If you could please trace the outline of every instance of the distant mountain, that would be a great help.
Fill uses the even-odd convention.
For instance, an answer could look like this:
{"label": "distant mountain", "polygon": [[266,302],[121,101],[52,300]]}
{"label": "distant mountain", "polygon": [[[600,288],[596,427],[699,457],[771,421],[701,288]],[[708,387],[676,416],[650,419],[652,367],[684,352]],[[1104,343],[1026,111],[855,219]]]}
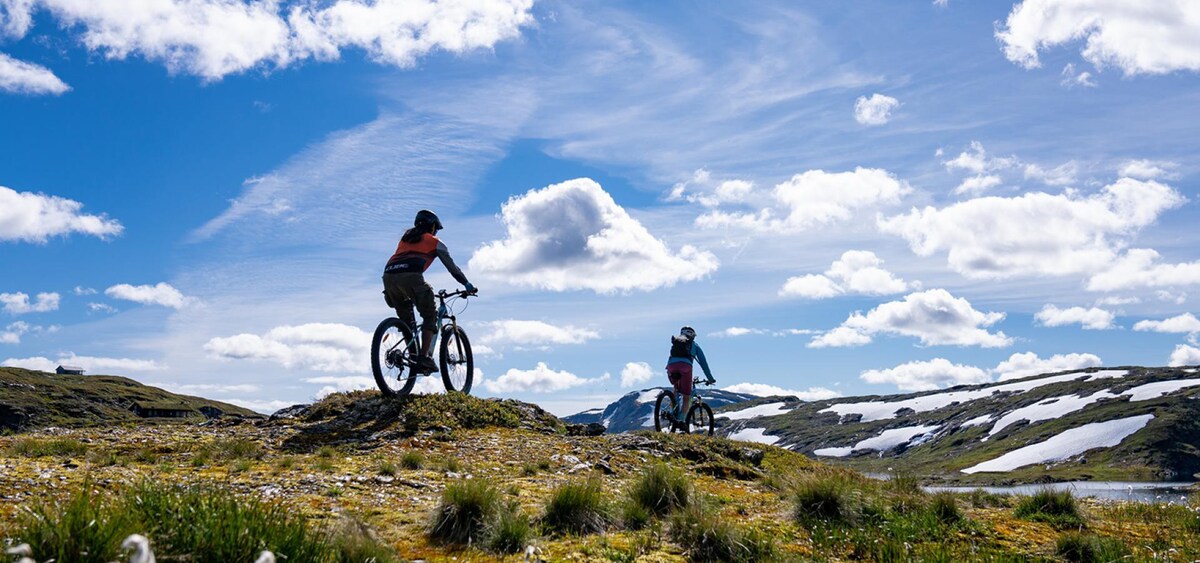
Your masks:
{"label": "distant mountain", "polygon": [[[653,388],[629,393],[602,409],[592,409],[568,416],[562,420],[576,424],[599,423],[604,424],[610,434],[649,428],[653,429],[653,412],[655,399],[664,388]],[[717,389],[702,388],[698,391],[704,398],[705,402],[715,409],[729,405],[756,399],[754,395],[730,392]]]}
{"label": "distant mountain", "polygon": [[1191,479],[1200,469],[1200,375],[1195,368],[1158,368],[1124,367],[1055,373],[998,383],[900,395],[845,398],[806,402],[793,398],[764,398],[722,409],[717,414],[719,432],[731,438],[777,445],[812,456],[821,461],[846,465],[867,472],[906,471],[927,480],[966,482],[1029,482],[1084,479],[1150,480]]}
{"label": "distant mountain", "polygon": [[258,413],[227,403],[172,393],[158,388],[144,385],[128,378],[113,376],[60,375],[18,368],[0,367],[0,430],[20,431],[25,429],[51,426],[74,427],[142,419],[140,414],[173,417],[200,418],[227,415],[259,417]]}

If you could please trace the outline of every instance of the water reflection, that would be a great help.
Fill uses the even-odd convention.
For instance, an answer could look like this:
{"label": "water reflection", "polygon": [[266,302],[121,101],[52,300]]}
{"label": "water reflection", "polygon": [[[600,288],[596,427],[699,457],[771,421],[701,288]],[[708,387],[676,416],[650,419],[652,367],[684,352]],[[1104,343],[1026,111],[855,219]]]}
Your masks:
{"label": "water reflection", "polygon": [[933,492],[947,491],[952,492],[970,492],[980,488],[989,493],[1002,494],[1029,495],[1041,490],[1068,491],[1078,497],[1090,497],[1104,499],[1143,502],[1160,502],[1172,504],[1184,504],[1197,483],[1193,482],[1131,482],[1109,481],[1074,481],[1069,482],[1008,486],[983,487],[933,486],[923,487],[926,491]]}

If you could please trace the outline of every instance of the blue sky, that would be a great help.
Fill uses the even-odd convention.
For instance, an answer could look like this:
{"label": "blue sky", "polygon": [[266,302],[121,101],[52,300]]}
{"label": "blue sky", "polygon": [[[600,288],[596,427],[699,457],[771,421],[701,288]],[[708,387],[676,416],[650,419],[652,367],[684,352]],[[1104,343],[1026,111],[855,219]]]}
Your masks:
{"label": "blue sky", "polygon": [[[928,389],[1085,366],[1199,364],[1200,253],[1195,225],[1200,141],[1200,8],[1181,0],[1136,10],[1117,0],[992,2],[505,2],[157,0],[135,9],[117,1],[0,0],[0,362],[39,369],[69,363],[268,411],[336,390],[369,386],[368,335],[388,311],[379,294],[381,267],[418,208],[436,209],[447,226],[441,236],[482,294],[461,316],[480,353],[477,394],[533,400],[562,415],[603,404],[630,390],[661,384],[669,336],[685,323],[696,327],[720,386],[763,393],[784,390],[815,398]],[[437,288],[454,286],[437,264],[428,277]]]}

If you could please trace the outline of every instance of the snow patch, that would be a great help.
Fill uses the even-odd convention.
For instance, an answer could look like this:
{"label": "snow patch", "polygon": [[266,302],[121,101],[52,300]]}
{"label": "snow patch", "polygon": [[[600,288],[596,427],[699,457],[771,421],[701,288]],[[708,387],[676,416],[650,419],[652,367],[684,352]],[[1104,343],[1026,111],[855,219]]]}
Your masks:
{"label": "snow patch", "polygon": [[993,419],[993,415],[987,414],[966,421],[959,426],[963,427],[980,426],[989,423]]}
{"label": "snow patch", "polygon": [[1016,409],[1002,416],[991,429],[985,439],[998,433],[1006,427],[1023,420],[1033,423],[1045,420],[1055,419],[1061,416],[1084,409],[1090,404],[1103,399],[1116,398],[1120,396],[1111,394],[1106,389],[1085,397],[1074,395],[1047,398],[1037,403]]}
{"label": "snow patch", "polygon": [[742,420],[757,417],[779,415],[790,411],[795,407],[789,407],[785,402],[775,402],[755,406],[743,409],[715,414],[717,418],[724,417],[733,420]]}
{"label": "snow patch", "polygon": [[877,436],[863,440],[849,448],[839,447],[825,448],[814,450],[814,454],[823,456],[838,457],[843,457],[854,451],[865,450],[885,451],[900,445],[907,444],[913,440],[935,432],[940,426],[912,426],[885,430]]}
{"label": "snow patch", "polygon": [[766,436],[764,428],[745,428],[727,436],[729,439],[760,443],[769,445],[777,443],[780,438],[775,436]]}
{"label": "snow patch", "polygon": [[1200,379],[1183,379],[1185,380],[1164,381],[1145,384],[1127,390],[1121,395],[1130,395],[1130,402],[1137,401],[1142,401],[1156,398],[1189,387],[1200,385]]}
{"label": "snow patch", "polygon": [[897,410],[909,408],[916,412],[926,412],[936,410],[957,403],[965,403],[1003,392],[1025,392],[1042,386],[1084,378],[1088,380],[1123,377],[1129,370],[1102,370],[1091,374],[1076,372],[1029,380],[1025,380],[972,390],[942,392],[891,402],[871,401],[867,402],[835,404],[819,412],[833,412],[843,416],[849,414],[861,414],[863,422],[894,418]]}
{"label": "snow patch", "polygon": [[654,402],[659,394],[663,390],[655,388],[655,389],[644,390],[640,392],[636,400],[636,404],[641,404]]}
{"label": "snow patch", "polygon": [[1127,437],[1142,429],[1155,415],[1146,414],[1127,418],[1098,423],[1093,423],[1067,430],[1040,443],[1027,446],[1009,452],[999,457],[961,470],[964,473],[971,474],[981,472],[1003,472],[1034,464],[1063,460],[1095,448],[1116,446]]}

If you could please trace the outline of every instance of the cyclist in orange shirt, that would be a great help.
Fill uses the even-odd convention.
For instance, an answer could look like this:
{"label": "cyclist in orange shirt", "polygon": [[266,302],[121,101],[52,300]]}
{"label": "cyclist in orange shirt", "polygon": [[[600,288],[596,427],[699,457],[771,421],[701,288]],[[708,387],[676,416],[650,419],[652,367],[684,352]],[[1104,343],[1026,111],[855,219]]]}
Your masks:
{"label": "cyclist in orange shirt", "polygon": [[471,293],[476,293],[477,289],[472,285],[451,258],[446,245],[437,238],[436,233],[444,227],[437,215],[428,210],[421,210],[416,215],[413,226],[404,233],[394,253],[385,266],[383,277],[384,292],[387,303],[395,309],[397,317],[415,329],[414,304],[422,319],[420,348],[414,372],[430,373],[438,370],[438,366],[429,354],[436,333],[437,317],[433,290],[425,280],[423,274],[437,257],[449,273]]}

